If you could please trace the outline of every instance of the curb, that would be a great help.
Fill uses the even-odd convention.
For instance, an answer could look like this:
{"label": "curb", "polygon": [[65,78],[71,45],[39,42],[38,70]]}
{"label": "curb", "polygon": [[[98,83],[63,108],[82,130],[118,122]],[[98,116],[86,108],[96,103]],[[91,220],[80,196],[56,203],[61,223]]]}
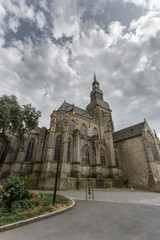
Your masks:
{"label": "curb", "polygon": [[21,222],[16,222],[11,224],[5,225],[0,227],[0,232],[2,232],[16,228],[27,224],[36,222],[41,220],[46,219],[51,217],[62,213],[73,208],[75,205],[75,201],[73,199],[67,198],[69,199],[73,202],[72,203],[69,207],[62,209],[61,210],[46,214],[41,215],[30,219],[19,221]]}

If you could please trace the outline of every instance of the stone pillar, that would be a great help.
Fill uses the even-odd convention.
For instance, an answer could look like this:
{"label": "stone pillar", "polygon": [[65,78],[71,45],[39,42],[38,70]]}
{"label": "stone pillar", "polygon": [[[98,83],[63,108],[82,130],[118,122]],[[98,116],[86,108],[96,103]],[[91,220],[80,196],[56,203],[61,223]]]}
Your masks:
{"label": "stone pillar", "polygon": [[50,124],[49,135],[47,147],[46,162],[50,162],[53,161],[54,156],[55,144],[55,140],[56,136],[55,138],[56,124],[56,111],[54,111],[51,115],[51,120]]}
{"label": "stone pillar", "polygon": [[68,173],[67,168],[68,163],[67,162],[67,158],[68,144],[69,136],[68,132],[69,128],[69,116],[67,112],[65,115],[65,117],[63,121],[63,130],[62,137],[61,154],[61,178],[67,178]]}
{"label": "stone pillar", "polygon": [[[56,167],[54,163],[53,164],[54,158],[55,145],[56,137],[55,133],[56,129],[56,111],[52,111],[54,112],[51,115],[50,128],[48,132],[48,141],[46,147],[46,156],[44,160],[43,165],[41,167],[41,177],[46,179],[45,182],[47,179],[48,178],[53,177],[54,173],[55,175]],[[45,184],[46,186],[43,188],[47,188],[47,184],[46,182]]]}
{"label": "stone pillar", "polygon": [[[114,169],[116,168],[115,155],[113,139],[113,134],[114,128],[113,123],[111,119],[108,120],[108,116],[106,114],[104,117],[104,123],[105,121],[104,128],[104,136],[106,144],[106,150],[107,154],[106,158],[108,161],[109,175],[113,177],[114,175],[114,171],[115,173]],[[111,117],[111,114],[110,115]]]}
{"label": "stone pillar", "polygon": [[47,131],[47,129],[43,127],[43,128],[40,129],[39,139],[38,140],[36,152],[35,159],[34,167],[33,168],[33,172],[36,176],[40,176],[41,172],[42,159],[43,153],[45,142]]}

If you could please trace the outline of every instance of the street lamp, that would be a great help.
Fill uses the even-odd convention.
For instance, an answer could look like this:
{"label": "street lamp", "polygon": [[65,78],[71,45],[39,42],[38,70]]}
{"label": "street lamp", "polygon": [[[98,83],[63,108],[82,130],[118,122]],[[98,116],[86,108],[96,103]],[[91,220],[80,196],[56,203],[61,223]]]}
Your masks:
{"label": "street lamp", "polygon": [[[65,117],[64,119],[63,117],[62,122],[61,133],[60,137],[59,152],[57,162],[57,167],[56,171],[55,184],[53,196],[53,201],[52,205],[54,206],[56,201],[56,195],[57,189],[58,177],[59,173],[60,159],[61,148],[62,142],[62,133],[64,122]],[[65,110],[70,107],[72,106],[73,111],[74,111],[74,107],[71,105],[67,106],[63,109]]]}
{"label": "street lamp", "polygon": [[62,135],[63,123],[64,119],[62,119],[62,123],[61,132],[60,138],[59,151],[57,162],[57,166],[55,180],[55,184],[53,196],[53,201],[52,205],[54,206],[56,201],[56,195],[57,189],[58,177],[59,173],[60,159],[61,148],[62,142]]}

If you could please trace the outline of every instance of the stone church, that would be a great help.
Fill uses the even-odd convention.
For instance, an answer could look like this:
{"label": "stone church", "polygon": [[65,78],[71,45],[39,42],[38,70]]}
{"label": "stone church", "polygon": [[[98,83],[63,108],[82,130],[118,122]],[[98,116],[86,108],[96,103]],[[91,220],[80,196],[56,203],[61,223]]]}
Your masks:
{"label": "stone church", "polygon": [[81,187],[85,187],[87,183],[91,183],[95,187],[108,187],[117,184],[124,184],[130,187],[131,185],[136,188],[147,189],[155,191],[160,191],[160,142],[155,132],[153,133],[146,121],[137,124],[115,132],[112,117],[112,112],[108,103],[103,100],[103,93],[97,80],[94,74],[94,80],[92,84],[92,90],[90,94],[90,102],[84,110],[72,104],[65,102],[55,111],[51,115],[50,126],[48,130],[44,127],[34,129],[29,135],[25,136],[25,143],[23,148],[15,136],[11,136],[11,143],[14,150],[9,153],[5,152],[4,146],[0,145],[0,179],[2,180],[9,175],[18,175],[27,176],[34,175],[36,178],[36,188],[41,189],[53,189],[58,160],[60,162],[58,188],[61,189],[71,189],[76,188],[77,180]]}

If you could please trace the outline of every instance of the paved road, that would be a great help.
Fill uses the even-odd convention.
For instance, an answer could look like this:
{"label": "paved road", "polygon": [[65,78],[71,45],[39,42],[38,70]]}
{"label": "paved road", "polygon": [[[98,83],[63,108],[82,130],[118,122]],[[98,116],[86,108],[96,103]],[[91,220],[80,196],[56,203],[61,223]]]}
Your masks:
{"label": "paved road", "polygon": [[121,203],[115,203],[99,201],[76,201],[77,206],[71,210],[63,214],[44,220],[2,233],[0,235],[0,240],[153,240],[160,240],[160,207],[152,205],[144,205]]}

